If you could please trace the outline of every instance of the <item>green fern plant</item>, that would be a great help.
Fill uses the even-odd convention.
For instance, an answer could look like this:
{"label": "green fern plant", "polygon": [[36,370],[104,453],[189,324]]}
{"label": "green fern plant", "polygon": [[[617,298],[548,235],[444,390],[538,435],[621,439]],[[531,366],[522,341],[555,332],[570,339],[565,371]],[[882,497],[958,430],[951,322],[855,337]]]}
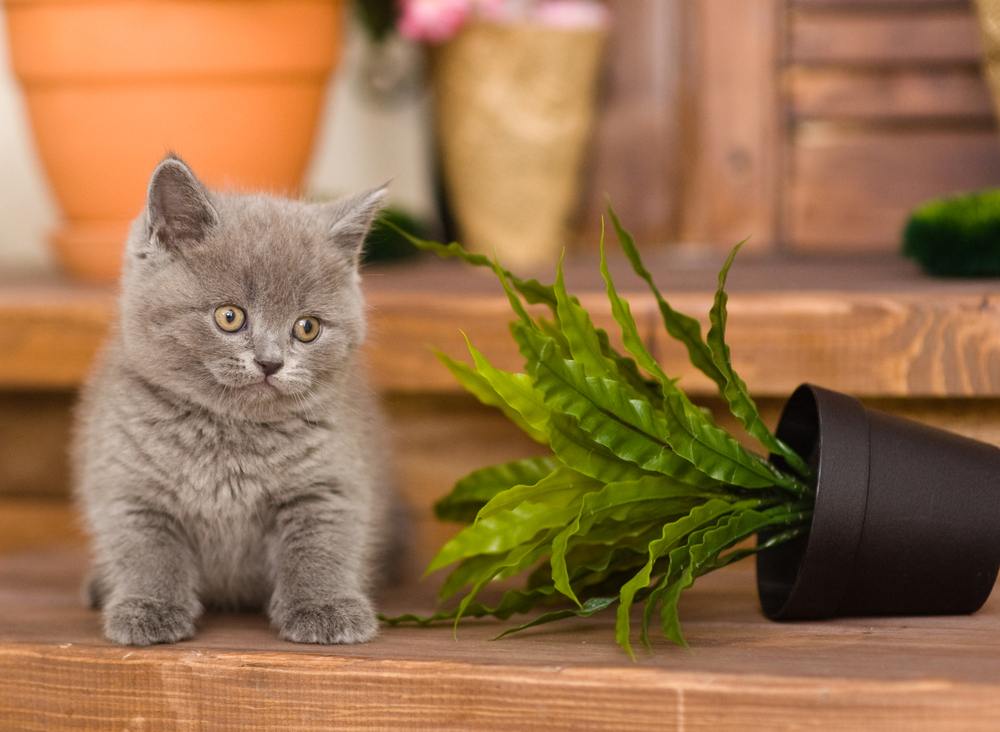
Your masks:
{"label": "green fern plant", "polygon": [[[715,423],[709,412],[695,405],[646,349],[626,301],[619,294],[607,266],[602,229],[600,267],[608,298],[626,353],[619,352],[565,285],[561,262],[553,286],[519,278],[485,256],[467,251],[455,242],[447,245],[415,238],[401,231],[418,248],[494,270],[516,316],[510,331],[525,361],[525,371],[516,374],[496,368],[468,341],[471,364],[440,357],[458,381],[481,402],[498,408],[531,438],[548,446],[551,454],[483,468],[461,479],[434,508],[438,517],[467,525],[437,553],[427,572],[452,567],[439,592],[441,604],[453,603],[430,617],[411,615],[385,619],[390,623],[428,623],[488,616],[502,619],[540,609],[548,610],[502,635],[566,618],[589,616],[616,608],[616,641],[632,656],[635,632],[648,648],[650,624],[657,613],[665,636],[685,645],[678,618],[678,597],[700,576],[760,550],[806,533],[814,503],[807,463],[766,428],[744,382],[734,371],[726,342],[726,276],[741,245],[735,247],[720,272],[706,336],[697,320],[673,309],[658,290],[632,238],[609,207],[609,215],[624,253],[655,296],[667,332],[686,347],[691,362],[715,383],[733,415],[776,461],[752,452]],[[477,600],[484,586],[519,575],[524,581],[490,606]],[[753,548],[735,546],[758,532],[768,538]],[[548,317],[533,317],[525,304],[547,306]],[[641,602],[639,629],[633,628],[632,611]]]}

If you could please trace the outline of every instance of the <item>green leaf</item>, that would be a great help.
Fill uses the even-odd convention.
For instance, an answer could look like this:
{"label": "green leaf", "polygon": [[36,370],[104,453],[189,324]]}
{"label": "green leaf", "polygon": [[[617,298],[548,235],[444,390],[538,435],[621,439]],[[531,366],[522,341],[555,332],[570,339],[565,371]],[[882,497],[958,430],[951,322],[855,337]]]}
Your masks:
{"label": "green leaf", "polygon": [[631,462],[620,459],[607,448],[591,439],[589,435],[582,430],[574,417],[561,414],[553,414],[550,423],[550,442],[552,450],[562,463],[572,467],[581,473],[604,483],[637,479],[650,474]]}
{"label": "green leaf", "polygon": [[710,487],[716,485],[690,461],[677,455],[664,438],[668,431],[663,415],[655,410],[651,405],[615,379],[589,377],[576,361],[561,358],[555,351],[554,342],[537,331],[516,323],[513,331],[525,357],[536,386],[542,391],[546,404],[551,410],[575,417],[581,429],[620,458],[632,462],[648,471],[658,472],[686,483]]}
{"label": "green leaf", "polygon": [[[640,516],[645,519],[651,519],[675,509],[677,499],[701,498],[702,494],[692,487],[661,476],[650,476],[639,480],[621,483],[610,483],[600,490],[583,495],[579,511],[573,521],[553,539],[551,556],[552,578],[557,590],[579,605],[579,601],[571,586],[566,556],[569,543],[577,534],[586,535],[596,523],[607,520],[624,521]],[[628,525],[622,527],[622,533],[628,533]]]}
{"label": "green leaf", "polygon": [[644,265],[632,236],[622,225],[610,204],[608,209],[618,240],[637,275],[647,283],[657,302],[665,328],[672,337],[682,343],[687,350],[691,363],[714,382],[721,391],[724,387],[725,379],[714,363],[710,351],[701,334],[701,326],[698,320],[673,309],[661,294],[654,281],[651,274]]}
{"label": "green leaf", "polygon": [[434,505],[435,514],[439,519],[465,522],[472,521],[480,510],[497,494],[514,486],[534,484],[546,477],[556,468],[556,461],[549,457],[539,457],[513,461],[476,470],[458,481],[451,492]]}
{"label": "green leaf", "polygon": [[679,645],[686,645],[680,626],[677,608],[679,598],[684,589],[692,585],[695,579],[709,569],[720,552],[749,536],[765,528],[798,520],[803,514],[789,511],[785,505],[764,511],[749,509],[725,517],[715,526],[706,530],[699,535],[693,535],[693,541],[686,546],[673,550],[670,554],[670,569],[667,574],[668,584],[664,595],[661,616],[664,634]]}
{"label": "green leaf", "polygon": [[702,410],[692,404],[688,398],[664,372],[646,348],[638,332],[628,304],[617,292],[602,248],[601,253],[601,271],[614,318],[620,325],[624,344],[640,365],[656,377],[662,385],[665,408],[665,440],[675,452],[712,478],[750,488],[759,488],[777,484],[795,484],[792,480],[774,470],[769,464],[748,451],[727,433],[716,426]]}
{"label": "green leaf", "polygon": [[668,393],[664,400],[664,408],[670,445],[678,454],[718,481],[746,488],[764,488],[777,485],[799,494],[806,490],[804,486],[792,477],[783,474],[762,458],[750,452],[729,434],[708,421],[700,410],[691,403],[683,393]]}
{"label": "green leaf", "polygon": [[547,442],[549,411],[545,405],[542,395],[534,386],[528,374],[508,372],[495,368],[466,336],[467,348],[475,363],[476,372],[490,387],[509,409],[513,410],[528,427],[525,431],[530,435],[538,435],[541,442]]}
{"label": "green leaf", "polygon": [[[499,408],[507,418],[533,439],[541,443],[547,443],[547,437],[543,429],[536,428],[495,389],[487,379],[467,364],[457,361],[442,353],[438,353],[437,357],[448,368],[459,383],[482,403],[488,406]],[[527,387],[531,385],[530,378],[521,374],[527,382]],[[520,376],[516,374],[507,374],[511,377]],[[522,384],[513,384],[519,387]]]}
{"label": "green leaf", "polygon": [[638,363],[658,380],[664,390],[676,391],[675,380],[668,378],[658,363],[649,352],[638,330],[628,302],[619,295],[608,267],[603,239],[600,248],[600,271],[605,284],[606,293],[612,309],[612,314],[620,329],[625,347]]}
{"label": "green leaf", "polygon": [[563,609],[544,614],[524,624],[506,630],[494,638],[497,640],[518,632],[541,625],[572,617],[589,617],[608,608],[617,601],[617,597],[596,597],[588,599],[580,608]]}
{"label": "green leaf", "polygon": [[685,516],[663,526],[661,536],[648,544],[648,559],[641,569],[620,590],[616,624],[616,639],[629,655],[634,658],[630,640],[630,612],[635,594],[649,585],[652,572],[656,563],[681,540],[707,523],[717,521],[722,515],[748,507],[753,507],[761,504],[759,500],[732,503],[716,499],[712,499],[694,508]]}
{"label": "green leaf", "polygon": [[578,511],[578,501],[564,502],[564,496],[558,496],[554,499],[544,500],[534,503],[523,503],[510,510],[499,512],[466,527],[443,546],[426,571],[430,573],[450,564],[478,554],[498,554],[506,552],[530,540],[545,529],[566,524]]}
{"label": "green leaf", "polygon": [[548,544],[548,536],[546,535],[531,543],[516,547],[505,556],[499,558],[490,566],[481,570],[475,583],[471,589],[462,599],[456,609],[454,621],[454,630],[457,634],[457,627],[463,615],[473,603],[478,594],[484,586],[498,576],[506,574],[508,576],[518,573],[535,563],[544,553]]}
{"label": "green leaf", "polygon": [[769,452],[779,454],[792,469],[804,477],[810,476],[811,472],[804,460],[782,441],[777,439],[763,422],[758,409],[745,384],[733,368],[730,349],[725,340],[728,296],[725,289],[728,274],[736,255],[746,240],[736,245],[728,256],[718,275],[718,284],[710,314],[711,327],[707,335],[707,341],[713,361],[724,379],[721,391],[732,413],[740,422],[748,433],[760,442]]}
{"label": "green leaf", "polygon": [[580,364],[588,375],[597,377],[604,376],[617,376],[617,369],[614,363],[604,355],[596,330],[587,311],[580,305],[578,300],[570,297],[565,287],[562,259],[557,267],[557,276],[553,287],[557,300],[558,325],[567,342],[571,357]]}
{"label": "green leaf", "polygon": [[533,483],[520,483],[497,494],[481,509],[476,517],[476,521],[480,521],[501,511],[513,509],[522,502],[532,502],[561,499],[567,502],[578,497],[582,498],[585,493],[599,489],[603,484],[570,468],[561,465],[543,478]]}

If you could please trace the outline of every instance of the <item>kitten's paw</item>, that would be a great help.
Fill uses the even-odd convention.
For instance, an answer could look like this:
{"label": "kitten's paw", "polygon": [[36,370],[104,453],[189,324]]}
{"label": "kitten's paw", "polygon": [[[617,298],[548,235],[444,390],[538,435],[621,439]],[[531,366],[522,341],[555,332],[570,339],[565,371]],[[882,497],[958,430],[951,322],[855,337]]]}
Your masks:
{"label": "kitten's paw", "polygon": [[162,643],[173,643],[193,636],[195,629],[193,614],[187,609],[178,605],[145,598],[130,598],[112,603],[105,609],[104,618],[105,634],[109,640],[122,645],[130,645],[143,646]]}
{"label": "kitten's paw", "polygon": [[345,596],[322,603],[302,603],[291,606],[280,623],[279,636],[285,640],[301,643],[334,644],[349,644],[367,642],[377,634],[378,625],[375,612],[370,602],[362,596]]}

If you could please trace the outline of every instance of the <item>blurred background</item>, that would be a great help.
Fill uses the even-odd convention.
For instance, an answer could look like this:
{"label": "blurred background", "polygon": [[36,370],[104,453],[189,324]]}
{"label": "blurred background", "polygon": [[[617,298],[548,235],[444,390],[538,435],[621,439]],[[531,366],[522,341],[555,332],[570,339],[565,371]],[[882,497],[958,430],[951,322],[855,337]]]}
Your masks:
{"label": "blurred background", "polygon": [[[571,283],[596,297],[595,255],[603,210],[610,199],[666,286],[693,315],[705,313],[722,253],[748,235],[747,254],[734,270],[732,339],[735,358],[772,419],[788,391],[807,378],[983,439],[1000,440],[1000,345],[996,275],[1000,273],[1000,152],[990,80],[1000,76],[1000,0],[344,0],[4,0],[0,51],[0,546],[20,548],[77,537],[69,507],[66,451],[72,399],[114,314],[114,292],[125,226],[141,209],[148,174],[167,150],[179,152],[209,185],[326,199],[392,179],[389,219],[415,232],[462,242],[547,279],[562,248],[567,248]],[[460,326],[503,366],[518,366],[505,334],[505,305],[486,276],[418,258],[381,224],[369,240],[368,293],[373,318],[372,367],[396,433],[400,482],[421,524],[421,546],[438,541],[426,507],[466,470],[534,450],[502,420],[460,393],[427,345],[461,355]],[[634,308],[651,343],[697,397],[710,400],[710,392],[659,339],[655,309],[637,293]],[[935,279],[933,275],[973,275],[976,280]]]}

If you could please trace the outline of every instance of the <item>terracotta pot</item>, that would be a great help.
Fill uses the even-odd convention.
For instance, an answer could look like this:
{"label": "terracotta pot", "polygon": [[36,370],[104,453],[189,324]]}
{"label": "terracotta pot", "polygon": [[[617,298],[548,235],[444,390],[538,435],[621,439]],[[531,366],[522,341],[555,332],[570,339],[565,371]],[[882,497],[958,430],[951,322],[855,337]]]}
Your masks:
{"label": "terracotta pot", "polygon": [[84,279],[110,281],[119,274],[122,243],[130,220],[141,210],[149,173],[168,149],[180,153],[210,186],[264,189],[291,194],[298,193],[310,154],[329,74],[338,56],[342,17],[340,0],[5,0],[13,68],[22,85],[41,162],[66,220],[52,239],[58,258],[67,271]]}
{"label": "terracotta pot", "polygon": [[570,219],[579,203],[582,165],[591,134],[600,64],[607,32],[604,28],[565,29],[540,25],[479,22],[466,27],[452,40],[435,49],[432,59],[436,126],[446,193],[464,245],[471,249],[498,256],[506,264],[516,268],[551,265],[568,241]]}
{"label": "terracotta pot", "polygon": [[1000,448],[866,408],[852,397],[805,384],[788,399],[776,435],[808,460],[816,475],[816,502],[809,535],[758,553],[758,592],[765,615],[774,620],[812,619],[845,616],[960,614],[975,612],[987,599],[996,581],[1000,559]]}

